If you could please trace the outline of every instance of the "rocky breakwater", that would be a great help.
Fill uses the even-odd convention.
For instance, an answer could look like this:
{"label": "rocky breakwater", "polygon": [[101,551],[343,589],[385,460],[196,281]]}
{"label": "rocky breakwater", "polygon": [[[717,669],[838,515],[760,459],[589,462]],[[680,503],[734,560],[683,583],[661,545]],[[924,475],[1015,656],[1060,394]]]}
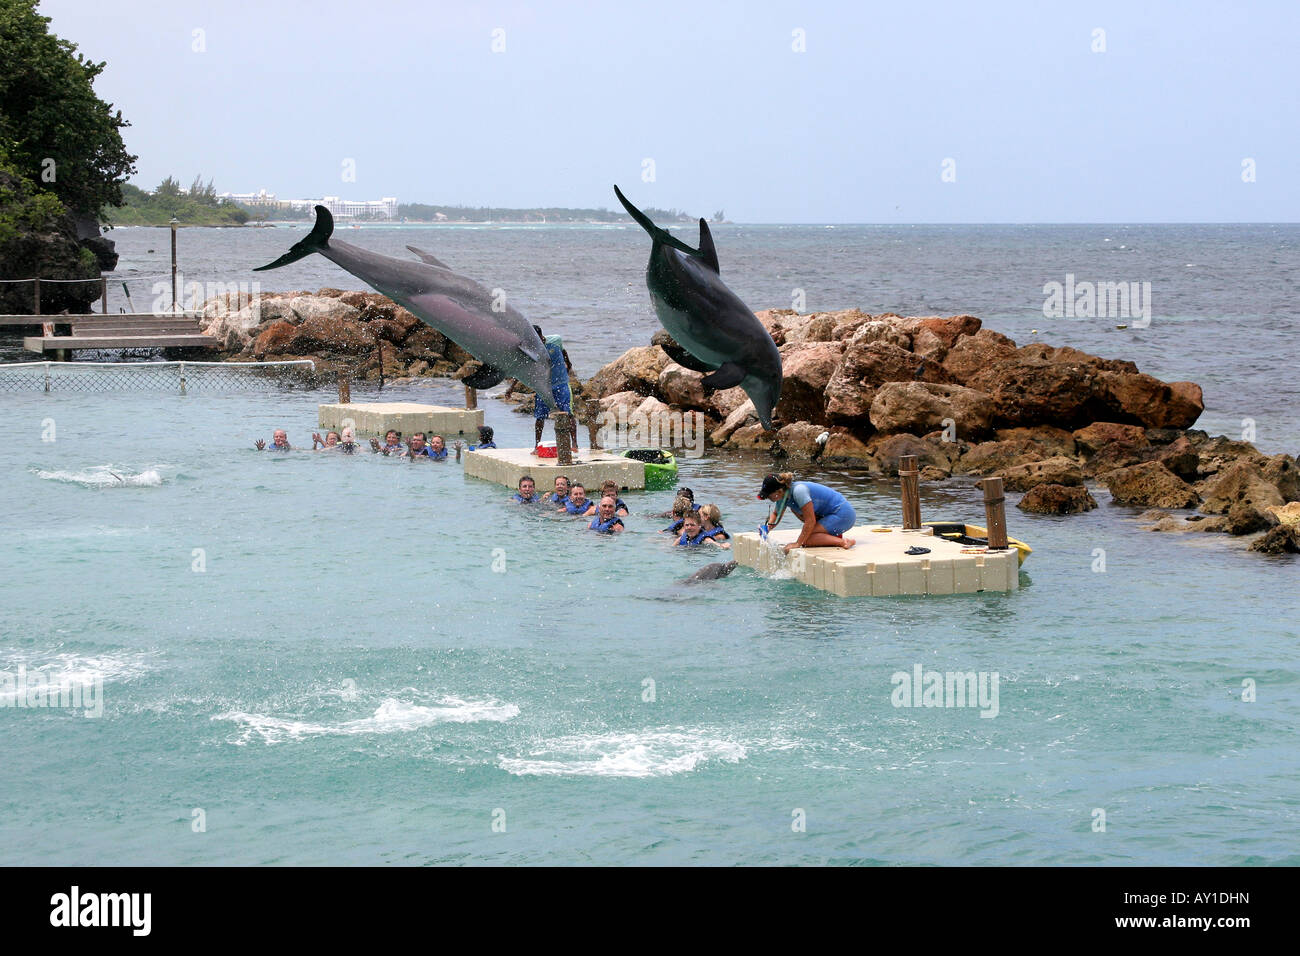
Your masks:
{"label": "rocky breakwater", "polygon": [[583,387],[590,403],[616,415],[698,412],[704,416],[713,446],[895,475],[901,455],[916,455],[925,480],[1000,475],[1009,491],[1024,493],[1018,508],[1051,515],[1084,512],[1097,506],[1088,484],[1107,488],[1114,503],[1149,509],[1201,509],[1185,520],[1164,511],[1154,517],[1155,527],[1182,526],[1242,534],[1266,531],[1272,550],[1298,546],[1284,506],[1300,500],[1295,459],[1288,455],[1265,456],[1252,446],[1191,428],[1204,409],[1201,387],[1191,382],[1164,382],[1140,371],[1134,363],[1038,342],[1020,346],[972,316],[908,317],[851,310],[801,315],[784,309],[756,313],[781,350],[785,378],[772,432],[764,430],[740,388],[708,393],[701,384],[702,375],[671,361],[676,345],[661,330],[648,346],[633,348],[598,371]]}
{"label": "rocky breakwater", "polygon": [[427,376],[463,377],[479,367],[473,357],[405,309],[379,293],[327,289],[263,294],[251,301],[229,294],[207,300],[200,324],[203,331],[217,339],[222,358],[232,361],[282,361],[305,358],[314,360],[318,377],[330,380],[342,369],[356,380],[379,380],[381,364],[385,380]]}

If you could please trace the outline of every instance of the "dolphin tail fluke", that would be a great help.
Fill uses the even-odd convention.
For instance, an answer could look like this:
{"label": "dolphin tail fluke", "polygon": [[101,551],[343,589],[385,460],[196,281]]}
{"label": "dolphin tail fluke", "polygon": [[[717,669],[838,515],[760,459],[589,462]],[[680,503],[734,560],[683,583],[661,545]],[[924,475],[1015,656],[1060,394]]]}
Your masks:
{"label": "dolphin tail fluke", "polygon": [[334,226],[332,215],[326,207],[317,204],[315,208],[317,219],[309,235],[292,246],[289,251],[273,262],[257,268],[252,271],[266,271],[284,266],[328,247],[328,240],[332,234]]}
{"label": "dolphin tail fluke", "polygon": [[650,235],[655,242],[671,246],[698,258],[699,253],[663,229],[659,227],[625,197],[617,185],[613,187],[618,198],[631,217]]}

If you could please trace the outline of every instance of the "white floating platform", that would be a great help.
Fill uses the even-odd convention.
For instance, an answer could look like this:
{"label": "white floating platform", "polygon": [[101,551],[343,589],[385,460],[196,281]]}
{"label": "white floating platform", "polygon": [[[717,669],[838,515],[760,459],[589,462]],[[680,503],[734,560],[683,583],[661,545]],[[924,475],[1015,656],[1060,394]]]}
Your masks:
{"label": "white floating platform", "polygon": [[389,429],[397,429],[405,440],[417,432],[448,437],[469,436],[475,443],[478,439],[478,427],[484,424],[484,409],[469,410],[407,402],[324,404],[319,406],[319,424],[322,429],[340,430],[350,424],[358,438],[383,437]]}
{"label": "white floating platform", "polygon": [[[785,568],[804,584],[841,596],[880,596],[973,593],[984,591],[1010,591],[1019,588],[1019,559],[1017,549],[963,553],[974,549],[933,535],[932,529],[904,532],[900,527],[857,526],[847,534],[857,542],[854,548],[799,548],[784,556],[779,547],[797,540],[799,527],[771,531],[766,545],[756,531],[733,535],[733,556],[738,563],[767,574]],[[913,556],[904,553],[914,545],[930,549],[930,553]]]}
{"label": "white floating platform", "polygon": [[597,492],[603,480],[615,480],[622,489],[640,490],[645,488],[645,465],[641,461],[618,456],[602,451],[575,452],[573,464],[560,466],[555,458],[542,458],[534,455],[532,448],[516,449],[503,448],[469,451],[464,454],[463,465],[465,474],[500,484],[512,489],[516,488],[520,477],[533,476],[538,492],[545,493],[553,490],[555,477],[563,475]]}

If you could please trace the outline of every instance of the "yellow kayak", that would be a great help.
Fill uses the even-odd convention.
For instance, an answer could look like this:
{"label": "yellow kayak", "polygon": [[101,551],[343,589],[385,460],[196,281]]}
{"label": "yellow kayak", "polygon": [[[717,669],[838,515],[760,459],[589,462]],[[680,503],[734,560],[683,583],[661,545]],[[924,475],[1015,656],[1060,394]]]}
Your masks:
{"label": "yellow kayak", "polygon": [[[948,522],[921,522],[927,526],[933,528],[935,535],[963,544],[974,546],[987,546],[988,530],[984,527],[966,523]],[[1018,551],[1018,563],[1021,567],[1032,550],[1029,545],[1022,541],[1008,536],[1008,545]]]}

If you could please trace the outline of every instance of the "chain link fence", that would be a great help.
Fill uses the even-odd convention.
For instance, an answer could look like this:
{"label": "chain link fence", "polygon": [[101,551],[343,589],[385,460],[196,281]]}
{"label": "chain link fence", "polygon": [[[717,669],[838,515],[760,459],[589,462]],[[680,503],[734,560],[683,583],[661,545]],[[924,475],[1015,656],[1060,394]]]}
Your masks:
{"label": "chain link fence", "polygon": [[313,387],[317,384],[314,361],[309,360],[235,363],[178,361],[117,363],[78,362],[33,362],[0,365],[0,392],[63,392],[157,391],[183,395],[193,391],[212,393],[256,391],[276,388]]}

